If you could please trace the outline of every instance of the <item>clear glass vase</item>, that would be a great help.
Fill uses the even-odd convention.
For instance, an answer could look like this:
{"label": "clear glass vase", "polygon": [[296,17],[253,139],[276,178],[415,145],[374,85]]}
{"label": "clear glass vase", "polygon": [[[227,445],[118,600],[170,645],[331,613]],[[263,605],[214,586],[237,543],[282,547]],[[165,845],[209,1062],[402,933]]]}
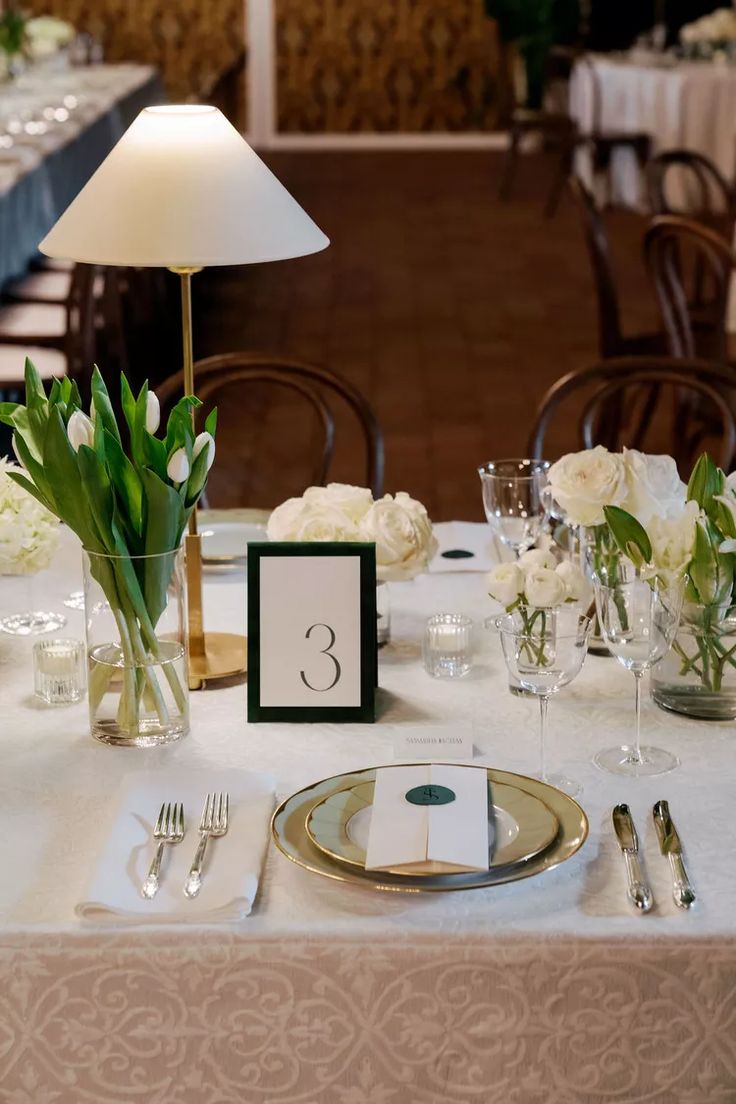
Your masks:
{"label": "clear glass vase", "polygon": [[716,720],[736,720],[736,606],[708,606],[686,603],[683,609],[677,635],[671,648],[663,660],[652,669],[651,696],[656,703],[663,708],[694,718]]}
{"label": "clear glass vase", "polygon": [[151,747],[175,741],[187,733],[189,725],[184,569],[182,553],[178,550],[150,556],[110,556],[84,552],[84,586],[87,641],[89,710],[92,735],[104,743],[126,746]]}

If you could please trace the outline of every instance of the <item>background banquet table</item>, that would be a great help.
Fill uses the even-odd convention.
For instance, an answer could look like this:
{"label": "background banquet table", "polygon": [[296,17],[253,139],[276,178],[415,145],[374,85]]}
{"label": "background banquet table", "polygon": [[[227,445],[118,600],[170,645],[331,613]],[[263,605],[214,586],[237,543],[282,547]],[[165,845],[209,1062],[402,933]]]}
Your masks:
{"label": "background banquet table", "polygon": [[[697,151],[709,157],[729,181],[733,176],[736,154],[736,67],[724,64],[689,62],[638,62],[626,57],[592,56],[574,66],[570,88],[570,112],[582,131],[589,131],[596,125],[601,132],[624,131],[643,132],[651,134],[654,152],[676,148]],[[641,174],[632,151],[620,148],[614,152],[612,161],[613,197],[615,202],[632,207],[640,207],[644,198]],[[585,154],[580,152],[578,169],[589,177],[590,167]]]}
{"label": "background banquet table", "polygon": [[[511,696],[497,639],[489,635],[475,671],[461,682],[432,681],[421,668],[419,642],[425,616],[442,610],[465,611],[481,621],[490,611],[482,574],[448,572],[392,586],[393,644],[380,655],[381,715],[376,725],[247,725],[243,684],[192,695],[192,735],[169,748],[141,751],[103,747],[89,738],[85,705],[45,709],[31,697],[31,641],[0,636],[3,879],[0,883],[0,1100],[9,1102],[243,1104],[384,1104],[402,1098],[424,1104],[582,1104],[594,1101],[658,1104],[723,1104],[736,1096],[736,880],[733,876],[733,725],[704,725],[645,707],[645,736],[679,753],[683,766],[668,777],[631,781],[600,774],[589,760],[596,749],[628,737],[633,719],[633,679],[611,659],[589,657],[580,677],[552,704],[549,760],[580,780],[591,829],[589,841],[571,861],[539,878],[491,889],[426,897],[379,893],[326,880],[296,867],[271,847],[254,913],[244,922],[160,929],[84,925],[74,916],[110,827],[115,795],[126,772],[144,767],[163,774],[174,765],[207,771],[252,769],[273,771],[280,796],[337,771],[392,762],[392,732],[410,722],[472,725],[477,762],[533,774],[537,765],[536,705]],[[622,860],[609,825],[612,805],[629,801],[643,841],[657,908],[648,917],[635,916],[627,903]],[[655,799],[667,797],[685,845],[699,904],[689,913],[678,912],[671,898],[668,866],[658,853],[650,812]],[[242,630],[246,621],[243,578],[223,574],[206,578],[208,627]],[[37,583],[48,606],[80,583],[76,539],[66,532],[56,563]],[[83,615],[70,610],[68,632],[82,634]],[[1,579],[0,607],[18,582]]]}
{"label": "background banquet table", "polygon": [[68,110],[68,120],[52,122],[44,134],[26,133],[9,148],[0,148],[0,284],[24,273],[30,260],[36,256],[39,243],[143,107],[163,101],[162,88],[156,71],[147,65],[125,64],[56,69],[43,64],[33,66],[15,81],[0,90],[0,134],[4,133],[8,120],[21,120],[33,124],[42,120],[43,109]]}

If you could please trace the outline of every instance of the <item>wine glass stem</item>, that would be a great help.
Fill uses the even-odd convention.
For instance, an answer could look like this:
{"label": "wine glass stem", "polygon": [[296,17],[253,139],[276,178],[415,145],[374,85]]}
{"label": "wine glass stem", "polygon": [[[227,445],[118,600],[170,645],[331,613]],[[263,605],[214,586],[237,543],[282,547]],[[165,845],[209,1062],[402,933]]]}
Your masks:
{"label": "wine glass stem", "polygon": [[633,752],[631,756],[631,761],[638,764],[642,762],[640,746],[641,699],[641,683],[643,672],[639,671],[635,671],[635,713],[636,717],[635,726],[635,742]]}
{"label": "wine glass stem", "polygon": [[540,727],[539,731],[540,743],[540,777],[542,781],[546,781],[547,777],[545,751],[545,742],[547,723],[548,698],[546,695],[539,698],[540,710]]}

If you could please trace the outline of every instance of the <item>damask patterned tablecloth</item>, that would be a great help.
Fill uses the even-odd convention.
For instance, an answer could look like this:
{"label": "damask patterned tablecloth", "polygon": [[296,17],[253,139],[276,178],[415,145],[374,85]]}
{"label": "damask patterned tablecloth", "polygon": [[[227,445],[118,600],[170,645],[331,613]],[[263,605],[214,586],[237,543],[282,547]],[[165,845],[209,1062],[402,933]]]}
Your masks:
{"label": "damask patterned tablecloth", "polygon": [[[137,752],[103,747],[89,738],[85,706],[44,709],[31,697],[30,642],[0,636],[0,840],[0,1101],[9,1104],[226,1104],[391,1104],[395,1102],[485,1104],[729,1104],[736,1099],[736,880],[734,876],[734,725],[691,722],[644,706],[645,737],[677,751],[683,766],[666,777],[629,781],[602,774],[589,761],[597,748],[627,738],[633,718],[632,678],[612,660],[590,656],[578,680],[552,703],[549,759],[580,779],[592,833],[580,853],[561,867],[531,880],[485,890],[425,897],[385,894],[324,880],[293,865],[271,848],[254,913],[243,924],[161,929],[82,926],[74,914],[109,826],[114,796],[124,774],[145,764],[157,772],[175,764],[208,769],[266,769],[275,773],[281,795],[336,771],[391,762],[394,726],[438,721],[472,724],[477,762],[530,773],[537,768],[536,706],[510,695],[498,641],[489,635],[472,675],[458,682],[433,681],[422,670],[418,643],[425,616],[442,610],[467,611],[480,622],[490,611],[481,575],[447,573],[392,586],[393,642],[380,656],[381,716],[375,725],[247,725],[243,684],[192,695],[192,734],[170,748]],[[628,800],[638,824],[657,904],[654,913],[640,918],[626,903],[623,864],[610,828],[611,806]],[[667,797],[685,844],[699,904],[682,914],[671,900],[668,867],[658,852],[649,810],[657,798]],[[209,627],[238,630],[246,624],[243,577],[208,576],[206,604]],[[42,598],[56,605],[79,581],[78,549],[68,533],[57,561],[38,583]],[[14,581],[1,579],[0,609],[8,604]],[[82,633],[83,615],[69,611],[69,632]]]}

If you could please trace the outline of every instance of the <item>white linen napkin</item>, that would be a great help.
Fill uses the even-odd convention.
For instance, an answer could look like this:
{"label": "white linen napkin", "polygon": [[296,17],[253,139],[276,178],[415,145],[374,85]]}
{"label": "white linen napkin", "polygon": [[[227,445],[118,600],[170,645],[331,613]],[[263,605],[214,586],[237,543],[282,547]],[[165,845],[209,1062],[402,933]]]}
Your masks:
{"label": "white linen napkin", "polygon": [[[486,572],[507,557],[508,550],[502,548],[495,539],[487,523],[454,522],[438,523],[434,526],[434,533],[439,545],[438,551],[431,561],[428,568],[429,573]],[[457,555],[457,553],[470,553],[470,555]]]}
{"label": "white linen napkin", "polygon": [[[365,865],[366,869],[404,868],[408,872],[434,874],[489,869],[489,849],[488,783],[486,769],[439,764],[419,764],[377,769]],[[414,805],[406,799],[407,792],[414,788],[431,784],[445,786],[454,792],[455,800],[443,805]]]}
{"label": "white linen napkin", "polygon": [[[269,775],[242,771],[216,772],[170,769],[166,773],[134,772],[123,779],[109,837],[102,848],[85,900],[77,904],[76,913],[86,921],[124,923],[203,923],[213,920],[239,920],[248,916],[255,898],[268,841],[270,817],[274,807],[274,781]],[[228,834],[208,842],[201,892],[191,901],[183,895],[183,886],[199,840],[198,825],[207,792],[228,792],[230,799]],[[151,900],[144,899],[139,892],[155,853],[153,830],[162,802],[183,802],[186,834],[182,842],[165,848],[158,894]]]}

